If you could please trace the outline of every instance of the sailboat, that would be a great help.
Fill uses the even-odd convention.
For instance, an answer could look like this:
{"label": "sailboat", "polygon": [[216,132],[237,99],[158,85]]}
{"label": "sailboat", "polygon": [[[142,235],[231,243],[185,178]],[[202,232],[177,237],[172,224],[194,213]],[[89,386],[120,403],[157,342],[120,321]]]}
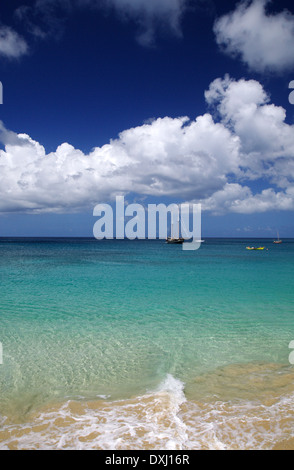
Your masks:
{"label": "sailboat", "polygon": [[[174,225],[172,220],[171,231],[171,236],[166,238],[166,243],[173,244],[182,244],[185,242],[185,238],[184,238],[180,236],[180,221],[178,216],[177,225],[177,230],[176,234],[179,236],[174,236]],[[183,224],[184,232],[188,233],[183,220],[182,218],[181,222],[182,226]],[[199,243],[203,243],[205,240],[200,239],[198,240],[194,240],[193,238],[193,242]]]}
{"label": "sailboat", "polygon": [[184,243],[185,239],[181,237],[180,236],[179,217],[178,220],[178,225],[177,229],[178,237],[172,235],[174,235],[173,226],[173,221],[172,223],[171,232],[171,236],[169,237],[167,237],[166,242],[170,244],[180,244]]}
{"label": "sailboat", "polygon": [[279,235],[279,233],[277,233],[278,237],[276,241],[275,239],[273,242],[275,244],[281,244],[282,242],[282,240],[280,240]]}

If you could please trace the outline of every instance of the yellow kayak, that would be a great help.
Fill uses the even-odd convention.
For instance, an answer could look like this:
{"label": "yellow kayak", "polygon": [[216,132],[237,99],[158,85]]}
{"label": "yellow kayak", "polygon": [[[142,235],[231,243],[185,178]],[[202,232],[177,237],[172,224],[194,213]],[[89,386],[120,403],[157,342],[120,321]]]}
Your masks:
{"label": "yellow kayak", "polygon": [[246,247],[247,250],[263,250],[266,248],[264,247]]}

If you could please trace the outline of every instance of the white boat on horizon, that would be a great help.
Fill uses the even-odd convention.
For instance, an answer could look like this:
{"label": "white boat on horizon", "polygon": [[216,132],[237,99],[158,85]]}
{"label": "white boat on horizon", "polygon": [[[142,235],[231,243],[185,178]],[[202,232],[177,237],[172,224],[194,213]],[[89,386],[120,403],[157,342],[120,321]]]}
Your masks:
{"label": "white boat on horizon", "polygon": [[277,234],[277,237],[278,235],[277,240],[274,240],[273,243],[276,244],[281,244],[282,243],[282,239],[281,241],[279,237],[279,231]]}

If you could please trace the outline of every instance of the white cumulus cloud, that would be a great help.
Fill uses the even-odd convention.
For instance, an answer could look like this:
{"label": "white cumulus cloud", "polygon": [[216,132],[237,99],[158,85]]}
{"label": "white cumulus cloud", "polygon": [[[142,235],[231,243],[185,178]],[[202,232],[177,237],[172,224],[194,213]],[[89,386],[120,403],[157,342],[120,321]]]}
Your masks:
{"label": "white cumulus cloud", "polygon": [[244,214],[261,213],[269,211],[281,210],[292,211],[294,210],[294,186],[292,185],[284,191],[276,191],[272,188],[268,188],[254,195],[248,186],[243,186],[238,183],[226,183],[224,187],[220,190],[215,192],[211,197],[197,202],[201,202],[203,209],[211,212],[216,215],[220,215],[229,212]]}
{"label": "white cumulus cloud", "polygon": [[170,118],[158,119],[138,127],[126,130],[120,134],[118,138],[103,146],[94,148],[92,152],[87,155],[67,143],[63,143],[53,152],[46,154],[45,148],[26,134],[16,134],[9,132],[2,126],[2,139],[5,144],[5,150],[0,150],[0,171],[1,175],[0,198],[0,211],[20,210],[68,212],[88,207],[98,202],[108,200],[118,194],[133,192],[145,195],[187,197],[208,196],[222,187],[226,180],[226,173],[238,170],[239,142],[221,123],[215,123],[210,115],[206,114],[191,122],[186,118]]}
{"label": "white cumulus cloud", "polygon": [[214,111],[199,116],[194,120],[184,117],[174,118],[168,117],[155,119],[142,125],[121,132],[117,138],[87,154],[67,143],[63,143],[53,152],[47,153],[45,147],[26,134],[17,134],[7,129],[0,123],[0,138],[5,148],[0,151],[0,211],[61,212],[65,213],[92,208],[99,202],[107,202],[119,195],[137,194],[143,196],[166,197],[202,203],[203,209],[216,213],[232,212],[241,213],[263,212],[271,210],[294,210],[294,126],[287,124],[285,110],[273,104],[260,83],[255,80],[235,80],[228,76],[212,81],[205,95],[208,104]]}
{"label": "white cumulus cloud", "polygon": [[[222,121],[233,133],[239,137],[241,144],[241,154],[242,164],[252,176],[259,177],[268,174],[274,175],[274,166],[283,159],[289,161],[293,161],[294,153],[294,126],[286,123],[286,114],[285,109],[270,102],[270,98],[258,81],[241,79],[236,81],[227,76],[223,79],[219,78],[213,81],[205,94],[208,104],[216,108]],[[265,167],[271,164],[267,171]],[[281,173],[277,172],[277,176]]]}
{"label": "white cumulus cloud", "polygon": [[275,72],[281,72],[285,70],[290,69],[294,66],[294,16],[287,10],[277,13],[268,13],[266,8],[270,0],[256,0],[250,1],[246,0],[239,3],[234,11],[219,18],[215,23],[214,27],[217,43],[222,47],[225,52],[234,57],[238,57],[253,70],[260,72],[270,71]]}

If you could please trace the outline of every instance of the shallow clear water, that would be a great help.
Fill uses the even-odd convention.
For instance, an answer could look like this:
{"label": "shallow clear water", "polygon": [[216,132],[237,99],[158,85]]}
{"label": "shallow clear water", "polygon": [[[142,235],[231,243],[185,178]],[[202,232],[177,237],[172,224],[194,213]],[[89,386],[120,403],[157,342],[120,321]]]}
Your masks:
{"label": "shallow clear water", "polygon": [[[172,448],[196,448],[201,445],[202,428],[207,417],[207,429],[218,420],[212,418],[212,410],[226,408],[228,414],[240,402],[250,414],[259,403],[264,414],[267,400],[279,411],[275,431],[267,430],[267,445],[253,438],[253,431],[248,429],[247,442],[270,446],[278,440],[291,438],[292,401],[293,366],[289,362],[289,343],[294,337],[294,240],[284,240],[282,245],[274,245],[271,240],[209,239],[196,251],[182,251],[181,246],[168,245],[161,241],[101,241],[82,239],[2,240],[0,244],[0,313],[1,317],[0,338],[3,349],[3,363],[0,367],[0,411],[3,421],[0,436],[4,448],[15,442],[14,433],[22,429],[25,437],[19,440],[19,446],[80,447],[89,446],[89,438],[78,442],[84,431],[69,427],[67,444],[62,440],[63,428],[52,427],[51,416],[65,417],[70,403],[80,404],[83,418],[71,417],[74,423],[83,421],[87,430],[91,421],[97,435],[106,435],[99,426],[120,430],[117,421],[121,415],[128,429],[146,428],[146,418],[150,429],[145,437],[117,437],[120,446],[157,447],[153,434],[159,436],[157,400],[164,401],[173,426],[162,421],[170,432],[163,444]],[[212,447],[230,447],[224,437],[212,441]],[[41,434],[32,430],[40,420],[49,428]],[[96,434],[89,447],[106,448]],[[266,246],[264,251],[246,251],[247,244]],[[288,405],[284,408],[279,405],[286,396]],[[142,406],[134,416],[129,411]],[[281,409],[287,410],[287,415],[280,416]],[[287,427],[281,426],[281,420],[287,420]]]}

